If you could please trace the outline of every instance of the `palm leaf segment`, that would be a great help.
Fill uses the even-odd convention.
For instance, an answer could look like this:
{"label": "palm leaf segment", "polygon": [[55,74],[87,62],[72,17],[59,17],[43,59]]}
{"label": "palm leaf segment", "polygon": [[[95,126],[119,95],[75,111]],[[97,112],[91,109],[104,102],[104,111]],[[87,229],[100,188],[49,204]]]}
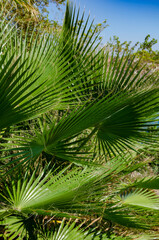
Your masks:
{"label": "palm leaf segment", "polygon": [[[78,44],[78,42],[72,47],[71,43],[73,38],[68,38],[68,34],[65,35],[65,40],[62,32],[58,42],[56,37],[44,33],[42,36],[33,34],[29,41],[26,33],[25,39],[19,32],[14,24],[14,18],[8,23],[6,23],[2,12],[1,16],[3,20],[0,27],[1,31],[0,52],[1,52],[0,59],[1,73],[0,71],[1,101],[1,122],[0,129],[18,122],[32,118],[42,113],[47,111],[51,108],[55,109],[62,109],[73,103],[78,93],[78,100],[81,91],[82,79],[87,79],[87,73],[84,74],[78,60],[77,51],[75,60],[73,56]],[[87,61],[84,67],[87,67],[89,79],[91,79],[90,70],[91,64]],[[83,57],[88,59],[87,55],[92,53],[96,49],[90,49],[86,52],[83,52]],[[76,90],[76,96],[72,93]]]}
{"label": "palm leaf segment", "polygon": [[122,197],[123,203],[128,205],[130,206],[132,205],[138,207],[143,207],[152,209],[159,210],[159,199],[153,192],[145,191],[142,189],[138,189],[132,192],[133,193],[128,193],[123,196]]}
{"label": "palm leaf segment", "polygon": [[[121,198],[124,204],[131,206],[131,205],[136,207],[151,208],[149,209],[159,210],[159,199],[155,193],[158,193],[159,185],[159,177],[157,176],[158,177],[144,178],[140,180],[136,180],[135,182],[131,184],[126,186],[126,187],[121,189]],[[154,191],[151,190],[153,189]]]}
{"label": "palm leaf segment", "polygon": [[[103,234],[99,231],[94,231],[94,234],[93,231],[95,229],[92,229],[92,233],[89,233],[89,231],[84,231],[84,230],[83,226],[76,226],[76,222],[70,223],[68,221],[68,223],[64,225],[65,222],[64,219],[63,219],[60,225],[57,230],[56,230],[54,234],[47,234],[46,239],[53,240],[60,240],[58,239],[65,240],[71,240],[76,239],[81,240],[85,239],[86,240],[99,240],[99,239],[103,240],[107,240],[109,239],[106,234]],[[130,238],[121,238],[124,240],[128,239]],[[45,236],[43,236],[43,239],[45,239]],[[115,238],[118,239],[118,237]],[[41,237],[40,239],[42,239]]]}

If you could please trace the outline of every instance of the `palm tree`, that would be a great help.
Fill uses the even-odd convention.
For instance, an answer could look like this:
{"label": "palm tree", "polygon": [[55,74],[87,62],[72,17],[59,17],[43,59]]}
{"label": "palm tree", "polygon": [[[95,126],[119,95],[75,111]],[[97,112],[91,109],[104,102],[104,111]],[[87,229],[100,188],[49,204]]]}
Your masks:
{"label": "palm tree", "polygon": [[[133,59],[129,62],[130,56],[110,54],[103,49],[98,49],[98,41],[96,44],[96,31],[91,32],[92,23],[88,25],[89,17],[82,26],[84,15],[80,18],[71,4],[68,1],[62,31],[58,37],[52,34],[40,33],[35,38],[33,33],[31,38],[23,38],[13,19],[7,22],[1,13],[3,20],[0,24],[0,64],[1,68],[0,77],[1,114],[0,119],[1,141],[1,166],[0,170],[1,178],[1,190],[0,195],[1,207],[0,212],[1,224],[6,226],[2,235],[13,239],[17,237],[21,239],[56,239],[65,224],[64,230],[70,228],[64,239],[69,239],[77,233],[78,239],[97,239],[81,229],[80,224],[62,222],[61,228],[51,230],[51,218],[61,219],[62,218],[94,221],[98,219],[106,223],[110,232],[112,223],[139,229],[146,229],[157,226],[159,204],[159,200],[155,191],[159,188],[159,177],[151,177],[130,181],[130,174],[137,169],[144,166],[146,162],[139,162],[135,160],[134,153],[138,154],[141,147],[153,146],[158,143],[158,136],[156,130],[149,132],[147,128],[157,126],[155,119],[158,113],[159,92],[157,77],[146,73],[142,74],[142,69],[138,69],[138,63]],[[44,218],[48,219],[48,230],[45,230]],[[103,239],[108,239],[108,234],[103,234]]]}

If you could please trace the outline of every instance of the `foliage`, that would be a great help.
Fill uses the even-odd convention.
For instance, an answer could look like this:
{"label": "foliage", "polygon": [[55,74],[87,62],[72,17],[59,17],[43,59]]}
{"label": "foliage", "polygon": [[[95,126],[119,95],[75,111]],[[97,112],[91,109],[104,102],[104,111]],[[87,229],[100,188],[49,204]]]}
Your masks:
{"label": "foliage", "polygon": [[35,28],[37,32],[41,31],[50,32],[50,30],[57,31],[59,31],[60,25],[59,27],[59,23],[55,20],[49,20],[48,15],[49,13],[47,8],[49,5],[49,3],[53,2],[57,4],[59,6],[64,3],[65,3],[65,0],[31,0],[33,1],[27,0],[12,0],[8,1],[4,0],[0,0],[0,7],[3,11],[4,15],[5,13],[6,15],[9,10],[9,14],[7,18],[9,20],[14,17],[14,21],[16,22],[18,27],[23,30],[23,35],[27,32],[31,35]]}
{"label": "foliage", "polygon": [[119,37],[115,36],[107,43],[105,47],[111,50],[122,53],[121,54],[126,51],[126,54],[131,54],[132,57],[135,54],[136,57],[140,58],[140,67],[142,67],[142,65],[146,64],[147,70],[152,71],[150,72],[155,72],[159,73],[159,51],[157,50],[153,50],[154,45],[157,43],[157,39],[153,38],[150,41],[150,35],[148,34],[145,38],[143,43],[138,42],[136,43],[132,46],[132,42],[131,41],[127,42],[127,41],[122,42],[124,43],[120,42]]}
{"label": "foliage", "polygon": [[[144,231],[153,230],[157,225],[158,221],[159,199],[157,194],[159,183],[159,179],[156,175],[133,180],[131,175],[135,170],[143,168],[146,164],[151,163],[151,159],[139,161],[146,148],[155,148],[158,143],[158,125],[157,121],[159,97],[158,76],[150,73],[140,66],[140,60],[136,61],[135,56],[115,50],[109,52],[104,49],[99,49],[97,27],[92,31],[93,22],[89,23],[89,16],[83,25],[84,13],[81,17],[79,12],[68,2],[66,8],[64,23],[58,37],[50,33],[21,31],[12,17],[9,22],[4,8],[0,16],[2,20],[0,24],[0,93],[1,100],[0,131],[1,140],[0,165],[1,182],[0,199],[1,203],[0,214],[3,237],[26,239],[72,239],[77,235],[76,239],[129,239],[129,237],[113,236],[112,226],[119,225]],[[62,220],[60,226],[54,226],[52,221],[60,221],[65,217],[67,221]],[[91,221],[87,228],[82,227],[82,221]],[[97,221],[97,227],[93,226]],[[92,225],[93,229],[88,227]]]}

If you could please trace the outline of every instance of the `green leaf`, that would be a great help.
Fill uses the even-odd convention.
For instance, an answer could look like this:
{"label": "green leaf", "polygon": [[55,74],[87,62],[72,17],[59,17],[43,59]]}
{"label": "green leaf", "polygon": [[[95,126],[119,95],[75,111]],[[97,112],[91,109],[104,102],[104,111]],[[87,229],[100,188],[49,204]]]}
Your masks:
{"label": "green leaf", "polygon": [[151,192],[147,190],[140,189],[136,189],[136,190],[122,194],[122,203],[128,205],[136,207],[146,208],[150,209],[159,210],[159,197],[153,192]]}

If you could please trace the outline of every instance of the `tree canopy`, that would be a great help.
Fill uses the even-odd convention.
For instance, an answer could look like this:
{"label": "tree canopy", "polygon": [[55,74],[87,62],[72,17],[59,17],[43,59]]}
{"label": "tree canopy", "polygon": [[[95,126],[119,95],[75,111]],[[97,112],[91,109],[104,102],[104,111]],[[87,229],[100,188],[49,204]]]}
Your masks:
{"label": "tree canopy", "polygon": [[24,30],[25,33],[29,25],[29,31],[32,32],[34,28],[43,30],[48,31],[50,31],[50,29],[56,29],[58,25],[58,22],[54,20],[49,20],[48,16],[48,12],[49,13],[47,8],[51,2],[56,3],[57,6],[60,7],[60,5],[65,3],[67,1],[63,0],[34,0],[30,1],[24,0],[12,0],[8,1],[4,0],[0,0],[0,7],[3,11],[4,15],[5,14],[9,11],[8,20],[14,17],[14,21],[16,21],[18,25],[19,28]]}

